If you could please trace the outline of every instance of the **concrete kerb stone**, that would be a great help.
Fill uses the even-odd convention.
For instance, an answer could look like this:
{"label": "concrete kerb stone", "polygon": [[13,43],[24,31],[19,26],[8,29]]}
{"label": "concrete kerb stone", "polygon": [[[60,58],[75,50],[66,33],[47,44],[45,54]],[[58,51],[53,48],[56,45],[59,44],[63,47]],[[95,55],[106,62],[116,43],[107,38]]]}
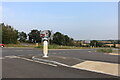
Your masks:
{"label": "concrete kerb stone", "polygon": [[63,66],[70,67],[72,66],[70,66],[65,64],[55,61],[43,59],[38,58],[34,56],[31,58],[34,60],[41,61],[49,63],[51,63]]}
{"label": "concrete kerb stone", "polygon": [[[39,58],[35,56],[33,56],[32,59],[35,60],[44,62],[58,65],[71,68],[83,70],[94,72],[105,74],[113,76],[119,76],[117,75],[116,75],[105,72],[94,70],[87,69],[78,67],[72,66],[58,62],[56,61],[44,59]],[[76,65],[77,65],[77,64],[76,63]]]}
{"label": "concrete kerb stone", "polygon": [[85,60],[74,58],[69,57],[57,56],[51,56],[47,58],[41,57],[43,56],[33,56],[32,59],[41,60],[41,61],[50,62],[56,64],[67,65],[72,66],[80,63],[85,61]]}

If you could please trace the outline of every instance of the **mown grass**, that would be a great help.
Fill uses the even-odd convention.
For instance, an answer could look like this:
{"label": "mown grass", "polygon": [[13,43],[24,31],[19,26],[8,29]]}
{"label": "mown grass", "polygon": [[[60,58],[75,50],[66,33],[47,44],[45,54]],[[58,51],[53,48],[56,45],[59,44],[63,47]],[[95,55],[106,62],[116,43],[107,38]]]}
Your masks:
{"label": "mown grass", "polygon": [[[43,45],[41,43],[40,45],[36,47],[36,46],[35,42],[34,44],[27,43],[24,43],[20,44],[5,44],[7,48],[8,47],[29,47],[38,48],[42,49],[43,47]],[[62,46],[58,45],[52,44],[54,45],[48,45],[48,48],[51,49],[90,49],[90,47],[82,47],[68,46],[64,46],[60,45]]]}
{"label": "mown grass", "polygon": [[[91,49],[88,47],[80,47],[70,46],[66,46],[54,45],[48,45],[48,48],[51,49]],[[43,45],[38,45],[40,46],[36,47],[37,48],[43,48]]]}
{"label": "mown grass", "polygon": [[104,48],[106,49],[97,49],[97,52],[108,53],[109,53],[116,52],[110,48],[111,49]]}
{"label": "mown grass", "polygon": [[27,45],[15,44],[5,44],[6,47],[35,47],[35,45]]}

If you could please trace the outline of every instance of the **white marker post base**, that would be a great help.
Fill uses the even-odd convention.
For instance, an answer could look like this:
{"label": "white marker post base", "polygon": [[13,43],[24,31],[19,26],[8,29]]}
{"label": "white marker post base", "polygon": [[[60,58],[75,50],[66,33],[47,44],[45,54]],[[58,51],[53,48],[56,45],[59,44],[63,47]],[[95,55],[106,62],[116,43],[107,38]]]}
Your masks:
{"label": "white marker post base", "polygon": [[49,56],[44,56],[42,57],[47,58]]}
{"label": "white marker post base", "polygon": [[43,43],[43,52],[44,56],[43,57],[47,58],[48,56],[47,57],[48,51],[48,43],[49,42],[45,41]]}

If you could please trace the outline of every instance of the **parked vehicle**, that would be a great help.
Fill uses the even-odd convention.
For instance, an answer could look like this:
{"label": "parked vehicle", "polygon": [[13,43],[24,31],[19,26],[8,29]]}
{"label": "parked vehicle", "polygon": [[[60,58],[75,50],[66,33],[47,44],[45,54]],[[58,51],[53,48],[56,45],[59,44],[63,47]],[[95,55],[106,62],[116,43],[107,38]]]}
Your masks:
{"label": "parked vehicle", "polygon": [[4,44],[0,44],[0,47],[5,47],[5,45]]}

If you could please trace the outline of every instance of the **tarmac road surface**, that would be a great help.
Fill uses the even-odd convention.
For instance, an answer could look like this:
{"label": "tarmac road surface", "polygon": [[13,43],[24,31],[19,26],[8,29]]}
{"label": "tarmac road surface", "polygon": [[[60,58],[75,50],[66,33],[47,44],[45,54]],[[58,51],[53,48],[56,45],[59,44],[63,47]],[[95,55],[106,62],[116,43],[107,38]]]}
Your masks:
{"label": "tarmac road surface", "polygon": [[[17,58],[13,56],[28,55],[34,54],[34,55],[38,54],[43,55],[42,52],[42,50],[31,48],[3,48],[2,51],[2,58],[0,58],[1,61],[2,59],[2,72],[3,78],[117,78],[114,76],[109,75],[93,72],[84,70],[80,70],[71,68],[63,67],[64,66],[55,65],[44,63],[40,63],[29,60],[25,60],[18,58]],[[66,56],[80,58],[84,59],[99,60],[103,61],[114,62],[116,63],[117,61],[118,56],[113,56],[95,52],[95,49],[89,49],[87,50],[50,50],[49,52],[50,54],[48,55]],[[94,54],[95,56],[92,55]],[[10,57],[7,57],[8,56]],[[110,59],[107,59],[108,58]]]}
{"label": "tarmac road surface", "polygon": [[[58,56],[69,57],[82,59],[86,60],[99,61],[107,62],[114,63],[120,63],[120,60],[118,60],[118,57],[120,57],[120,55],[111,55],[103,53],[100,53],[96,52],[96,49],[82,49],[74,50],[70,49],[72,50],[68,49],[70,50],[49,50],[49,57],[51,55],[55,56],[53,55]],[[27,55],[34,54],[34,55],[38,54],[42,56],[43,55],[42,50],[38,49],[30,48],[3,48],[2,50],[2,54],[3,56],[14,55]]]}
{"label": "tarmac road surface", "polygon": [[4,57],[2,60],[2,74],[3,76],[1,77],[6,78],[117,78],[114,76],[103,74],[97,73],[88,71],[75,69],[71,68],[64,67],[57,65],[48,64],[40,63],[29,60],[24,60],[19,58],[11,57]]}

